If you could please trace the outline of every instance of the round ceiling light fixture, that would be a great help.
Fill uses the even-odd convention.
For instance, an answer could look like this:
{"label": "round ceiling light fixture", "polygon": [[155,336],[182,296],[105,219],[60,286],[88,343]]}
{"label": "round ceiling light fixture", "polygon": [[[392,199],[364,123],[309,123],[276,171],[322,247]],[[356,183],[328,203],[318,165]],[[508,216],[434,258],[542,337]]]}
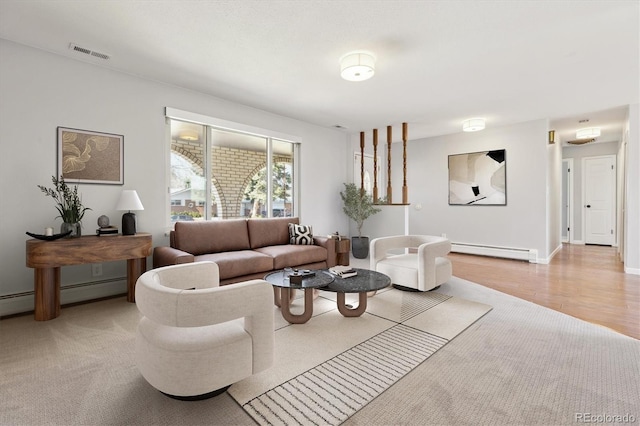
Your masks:
{"label": "round ceiling light fixture", "polygon": [[182,132],[178,135],[179,139],[187,141],[195,141],[199,140],[199,136],[197,132],[187,130]]}
{"label": "round ceiling light fixture", "polygon": [[600,128],[594,127],[592,128],[585,128],[577,130],[576,134],[576,138],[579,139],[589,139],[599,137],[601,134]]}
{"label": "round ceiling light fixture", "polygon": [[463,131],[466,132],[473,132],[483,130],[485,127],[485,120],[482,118],[474,118],[466,120],[463,123]]}
{"label": "round ceiling light fixture", "polygon": [[340,58],[341,72],[341,77],[346,80],[351,81],[363,81],[372,77],[375,73],[375,57],[371,52],[363,51],[353,51],[355,52],[350,52],[344,55]]}

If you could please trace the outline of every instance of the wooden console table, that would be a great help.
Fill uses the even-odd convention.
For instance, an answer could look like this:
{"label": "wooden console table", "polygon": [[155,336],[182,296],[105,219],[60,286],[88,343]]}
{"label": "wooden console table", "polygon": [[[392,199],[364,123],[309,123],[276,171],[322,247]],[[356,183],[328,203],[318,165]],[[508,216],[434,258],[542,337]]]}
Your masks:
{"label": "wooden console table", "polygon": [[348,266],[350,262],[350,240],[346,237],[339,240],[336,239],[336,261],[338,265]]}
{"label": "wooden console table", "polygon": [[36,321],[45,321],[53,319],[60,315],[60,267],[70,265],[98,263],[121,260],[127,260],[127,301],[135,303],[135,287],[137,279],[146,269],[146,257],[151,254],[152,246],[152,236],[147,233],[139,233],[129,236],[85,236],[78,238],[65,238],[53,241],[47,241],[32,239],[26,241],[26,266],[34,269],[34,286],[35,294],[34,313]]}

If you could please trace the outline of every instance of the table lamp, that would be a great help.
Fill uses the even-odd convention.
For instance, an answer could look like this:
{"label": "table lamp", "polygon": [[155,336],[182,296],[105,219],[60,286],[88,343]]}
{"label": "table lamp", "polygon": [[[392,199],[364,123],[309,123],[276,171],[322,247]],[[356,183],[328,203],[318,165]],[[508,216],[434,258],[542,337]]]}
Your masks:
{"label": "table lamp", "polygon": [[116,210],[127,210],[128,212],[122,215],[122,235],[136,235],[136,219],[135,214],[130,211],[133,210],[145,210],[135,190],[123,190],[116,206]]}

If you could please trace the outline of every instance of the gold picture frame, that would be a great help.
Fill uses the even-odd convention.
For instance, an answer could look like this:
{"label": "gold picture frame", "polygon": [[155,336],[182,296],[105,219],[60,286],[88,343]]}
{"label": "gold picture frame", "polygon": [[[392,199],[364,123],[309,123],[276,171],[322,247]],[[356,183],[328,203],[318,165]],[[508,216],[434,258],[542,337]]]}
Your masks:
{"label": "gold picture frame", "polygon": [[84,183],[124,185],[124,135],[113,134],[62,127],[57,127],[57,164],[58,176],[62,176],[67,183]]}

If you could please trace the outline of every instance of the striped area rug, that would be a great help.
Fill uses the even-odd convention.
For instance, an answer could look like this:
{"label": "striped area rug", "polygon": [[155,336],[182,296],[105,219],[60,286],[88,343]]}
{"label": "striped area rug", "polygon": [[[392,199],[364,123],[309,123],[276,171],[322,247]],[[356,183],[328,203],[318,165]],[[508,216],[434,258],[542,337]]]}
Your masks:
{"label": "striped area rug", "polygon": [[369,298],[366,313],[359,318],[345,318],[336,311],[335,293],[321,292],[314,304],[314,316],[307,324],[280,327],[276,332],[276,359],[272,368],[233,385],[228,392],[259,425],[339,425],[353,415],[492,309],[489,305],[469,301],[436,292],[407,292],[388,288]]}
{"label": "striped area rug", "polygon": [[260,425],[339,425],[447,343],[446,339],[400,324],[385,331],[302,374],[272,389],[247,403],[243,407]]}
{"label": "striped area rug", "polygon": [[430,292],[426,298],[424,294],[418,293],[403,293],[403,299],[401,305],[401,312],[399,322],[404,322],[421,313],[436,306],[437,305],[451,298],[451,296],[434,292]]}

